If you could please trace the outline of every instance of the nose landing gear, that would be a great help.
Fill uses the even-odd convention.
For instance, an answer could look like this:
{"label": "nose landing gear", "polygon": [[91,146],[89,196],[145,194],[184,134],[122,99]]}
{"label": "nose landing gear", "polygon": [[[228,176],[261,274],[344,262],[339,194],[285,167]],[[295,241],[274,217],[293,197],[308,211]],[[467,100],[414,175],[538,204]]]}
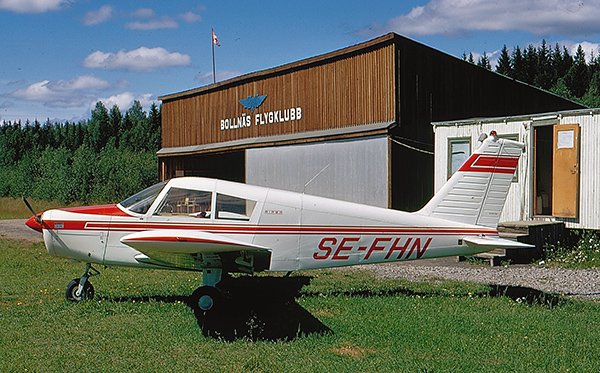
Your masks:
{"label": "nose landing gear", "polygon": [[88,278],[94,276],[101,274],[99,271],[92,267],[90,263],[87,263],[85,272],[80,279],[74,279],[67,285],[65,293],[66,299],[72,302],[79,302],[85,300],[92,300],[94,296],[94,288],[92,284],[88,282]]}

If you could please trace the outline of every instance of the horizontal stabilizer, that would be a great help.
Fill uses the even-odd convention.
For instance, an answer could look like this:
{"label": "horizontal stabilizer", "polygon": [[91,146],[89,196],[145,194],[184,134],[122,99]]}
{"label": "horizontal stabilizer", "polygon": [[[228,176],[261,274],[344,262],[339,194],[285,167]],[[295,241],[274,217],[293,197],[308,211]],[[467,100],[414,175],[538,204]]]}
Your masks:
{"label": "horizontal stabilizer", "polygon": [[535,246],[528,244],[510,240],[500,238],[482,237],[467,237],[462,240],[470,246],[481,248],[486,250],[477,250],[483,252],[492,250],[497,248],[500,249],[516,248],[529,249],[535,248]]}
{"label": "horizontal stabilizer", "polygon": [[120,241],[124,244],[129,246],[143,253],[174,253],[185,254],[208,253],[234,252],[244,251],[265,252],[270,249],[245,242],[214,234],[202,231],[176,230],[155,230],[134,233],[123,237]]}

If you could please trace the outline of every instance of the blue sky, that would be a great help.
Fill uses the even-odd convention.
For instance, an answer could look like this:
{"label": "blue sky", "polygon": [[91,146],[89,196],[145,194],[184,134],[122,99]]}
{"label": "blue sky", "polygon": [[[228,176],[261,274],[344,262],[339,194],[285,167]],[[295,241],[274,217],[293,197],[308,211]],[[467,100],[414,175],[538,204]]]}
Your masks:
{"label": "blue sky", "polygon": [[435,0],[389,1],[379,0],[341,2],[304,0],[300,1],[178,1],[0,0],[0,120],[76,121],[89,118],[91,110],[99,99],[110,109],[115,103],[124,111],[137,99],[146,109],[161,96],[212,83],[211,27],[222,46],[214,48],[218,81],[243,74],[262,70],[347,47],[391,32],[395,32],[454,56],[473,53],[476,58],[486,52],[493,62],[504,43],[509,47],[537,45],[544,39],[553,47],[557,42],[574,50],[581,43],[589,57],[592,52],[598,57],[600,42],[600,0],[502,0]]}

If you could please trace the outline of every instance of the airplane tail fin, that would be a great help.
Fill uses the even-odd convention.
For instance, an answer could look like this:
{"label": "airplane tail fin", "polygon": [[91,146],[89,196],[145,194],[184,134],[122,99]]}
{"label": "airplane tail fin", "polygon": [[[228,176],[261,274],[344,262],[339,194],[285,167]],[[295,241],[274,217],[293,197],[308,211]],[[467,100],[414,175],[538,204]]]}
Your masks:
{"label": "airplane tail fin", "polygon": [[483,143],[454,174],[433,198],[429,201],[427,205],[415,213],[424,215],[469,224],[496,228],[502,211],[507,194],[517,167],[519,158],[524,148],[524,144],[506,139],[499,139],[494,134],[483,141]]}

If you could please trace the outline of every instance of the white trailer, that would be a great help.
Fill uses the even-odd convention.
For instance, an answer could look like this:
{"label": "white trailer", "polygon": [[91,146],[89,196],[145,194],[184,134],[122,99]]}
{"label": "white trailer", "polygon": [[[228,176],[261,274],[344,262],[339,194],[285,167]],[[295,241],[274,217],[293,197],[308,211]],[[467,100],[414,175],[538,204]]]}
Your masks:
{"label": "white trailer", "polygon": [[519,116],[477,119],[432,123],[435,136],[435,191],[439,190],[456,169],[479,145],[480,135],[496,131],[499,137],[513,139],[526,144],[526,150],[519,162],[500,220],[502,222],[528,220],[555,222],[563,222],[570,228],[600,229],[600,108]]}

